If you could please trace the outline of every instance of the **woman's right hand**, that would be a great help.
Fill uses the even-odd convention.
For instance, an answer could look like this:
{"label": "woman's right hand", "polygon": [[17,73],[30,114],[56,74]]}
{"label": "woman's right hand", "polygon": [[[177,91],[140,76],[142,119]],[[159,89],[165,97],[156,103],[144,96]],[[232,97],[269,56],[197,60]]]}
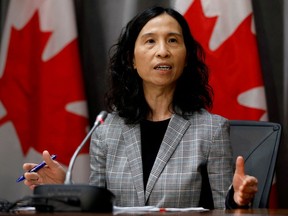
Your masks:
{"label": "woman's right hand", "polygon": [[24,163],[22,168],[26,171],[24,175],[25,177],[24,184],[27,185],[32,191],[37,185],[44,184],[63,184],[65,180],[66,173],[63,167],[56,161],[51,159],[51,156],[47,150],[43,151],[43,160],[44,160],[46,164],[43,168],[36,172],[27,172],[31,169],[37,165],[38,164],[30,163]]}

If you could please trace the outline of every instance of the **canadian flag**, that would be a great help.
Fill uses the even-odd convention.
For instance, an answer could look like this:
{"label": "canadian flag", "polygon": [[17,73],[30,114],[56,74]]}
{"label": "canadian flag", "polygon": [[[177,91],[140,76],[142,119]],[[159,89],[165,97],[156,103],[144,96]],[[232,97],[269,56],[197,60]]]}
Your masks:
{"label": "canadian flag", "polygon": [[[191,31],[195,38],[203,47],[206,53],[206,62],[210,70],[211,76],[210,83],[214,90],[214,103],[212,112],[219,114],[229,119],[244,120],[256,120],[267,121],[268,119],[265,94],[255,32],[251,0],[174,0],[174,8],[184,15],[189,24]],[[270,207],[275,207],[276,203],[275,189],[274,187],[270,201]]]}
{"label": "canadian flag", "polygon": [[[16,179],[23,174],[22,166],[23,162],[42,162],[42,151],[46,149],[52,154],[56,154],[59,162],[67,166],[72,155],[85,136],[88,128],[87,113],[79,55],[73,0],[24,0],[20,1],[11,0],[6,19],[1,43],[0,62],[0,174],[1,181],[0,188],[0,198],[13,201],[32,192],[22,183],[16,183]],[[78,159],[75,169],[79,171],[75,177],[77,181],[87,181],[89,169],[88,147]],[[82,178],[76,177],[85,176]]]}

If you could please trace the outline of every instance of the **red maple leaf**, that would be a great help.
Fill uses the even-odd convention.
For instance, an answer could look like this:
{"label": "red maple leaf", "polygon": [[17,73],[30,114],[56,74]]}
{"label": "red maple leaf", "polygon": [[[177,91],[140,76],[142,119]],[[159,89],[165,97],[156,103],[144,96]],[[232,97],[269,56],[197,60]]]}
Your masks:
{"label": "red maple leaf", "polygon": [[236,31],[215,51],[211,51],[208,45],[217,17],[209,18],[205,17],[200,0],[195,0],[194,2],[185,14],[185,17],[189,24],[191,31],[195,38],[203,47],[206,53],[206,62],[210,70],[211,76],[210,83],[214,90],[214,104],[212,112],[219,114],[229,119],[236,119],[259,120],[265,111],[247,107],[240,105],[237,101],[238,95],[246,91],[255,87],[263,86],[263,82],[261,72],[258,52],[256,44],[256,38],[251,31],[251,23],[252,15],[248,16],[238,27]]}
{"label": "red maple leaf", "polygon": [[69,44],[55,56],[46,62],[41,59],[44,48],[52,32],[41,32],[39,25],[39,18],[37,11],[23,29],[19,30],[12,28],[6,64],[4,70],[4,74],[0,80],[0,98],[8,114],[0,121],[0,125],[7,121],[12,121],[22,146],[23,153],[26,154],[30,147],[41,153],[45,148],[54,154],[58,154],[58,160],[67,165],[71,156],[86,134],[87,119],[66,111],[65,106],[70,103],[84,100],[83,87],[78,53],[74,50],[78,50],[76,39]]}

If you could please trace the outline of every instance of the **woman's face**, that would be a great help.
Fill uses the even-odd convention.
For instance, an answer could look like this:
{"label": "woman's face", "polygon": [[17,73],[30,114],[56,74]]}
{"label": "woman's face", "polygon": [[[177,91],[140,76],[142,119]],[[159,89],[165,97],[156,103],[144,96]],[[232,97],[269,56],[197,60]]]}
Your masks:
{"label": "woman's face", "polygon": [[138,36],[135,43],[134,55],[133,64],[134,62],[134,67],[137,71],[139,75],[143,80],[143,87],[170,87],[174,88],[176,81],[182,73],[186,63],[186,49],[181,27],[173,17],[165,13],[152,19],[143,27]]}

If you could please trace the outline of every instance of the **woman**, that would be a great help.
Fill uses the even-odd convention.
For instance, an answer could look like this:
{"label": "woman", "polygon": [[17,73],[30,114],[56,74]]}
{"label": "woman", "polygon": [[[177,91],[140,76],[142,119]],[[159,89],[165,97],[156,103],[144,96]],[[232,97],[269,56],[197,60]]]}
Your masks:
{"label": "woman", "polygon": [[[222,117],[212,114],[207,111],[212,105],[212,90],[208,83],[208,71],[204,61],[204,54],[200,45],[195,41],[183,16],[174,10],[160,7],[154,7],[144,11],[129,22],[120,36],[118,43],[114,47],[110,65],[111,79],[111,88],[106,97],[108,107],[111,112],[104,123],[93,134],[90,147],[91,169],[90,183],[102,187],[106,187],[116,195],[115,206],[140,206],[149,205],[161,207],[183,207],[202,206],[210,208],[225,208],[225,199],[230,185],[233,179],[233,187],[229,191],[226,204],[227,208],[247,207],[257,191],[257,178],[245,175],[243,157],[238,157],[236,164],[236,170],[233,178],[232,153],[229,138],[229,128],[228,121]],[[50,159],[49,153],[45,150],[43,157],[48,166],[36,173],[25,173],[25,184],[33,188],[36,184],[51,183],[59,183],[64,181],[65,173],[63,169],[57,162]],[[34,164],[24,164],[24,169],[29,170]],[[212,202],[206,201],[209,196]]]}

